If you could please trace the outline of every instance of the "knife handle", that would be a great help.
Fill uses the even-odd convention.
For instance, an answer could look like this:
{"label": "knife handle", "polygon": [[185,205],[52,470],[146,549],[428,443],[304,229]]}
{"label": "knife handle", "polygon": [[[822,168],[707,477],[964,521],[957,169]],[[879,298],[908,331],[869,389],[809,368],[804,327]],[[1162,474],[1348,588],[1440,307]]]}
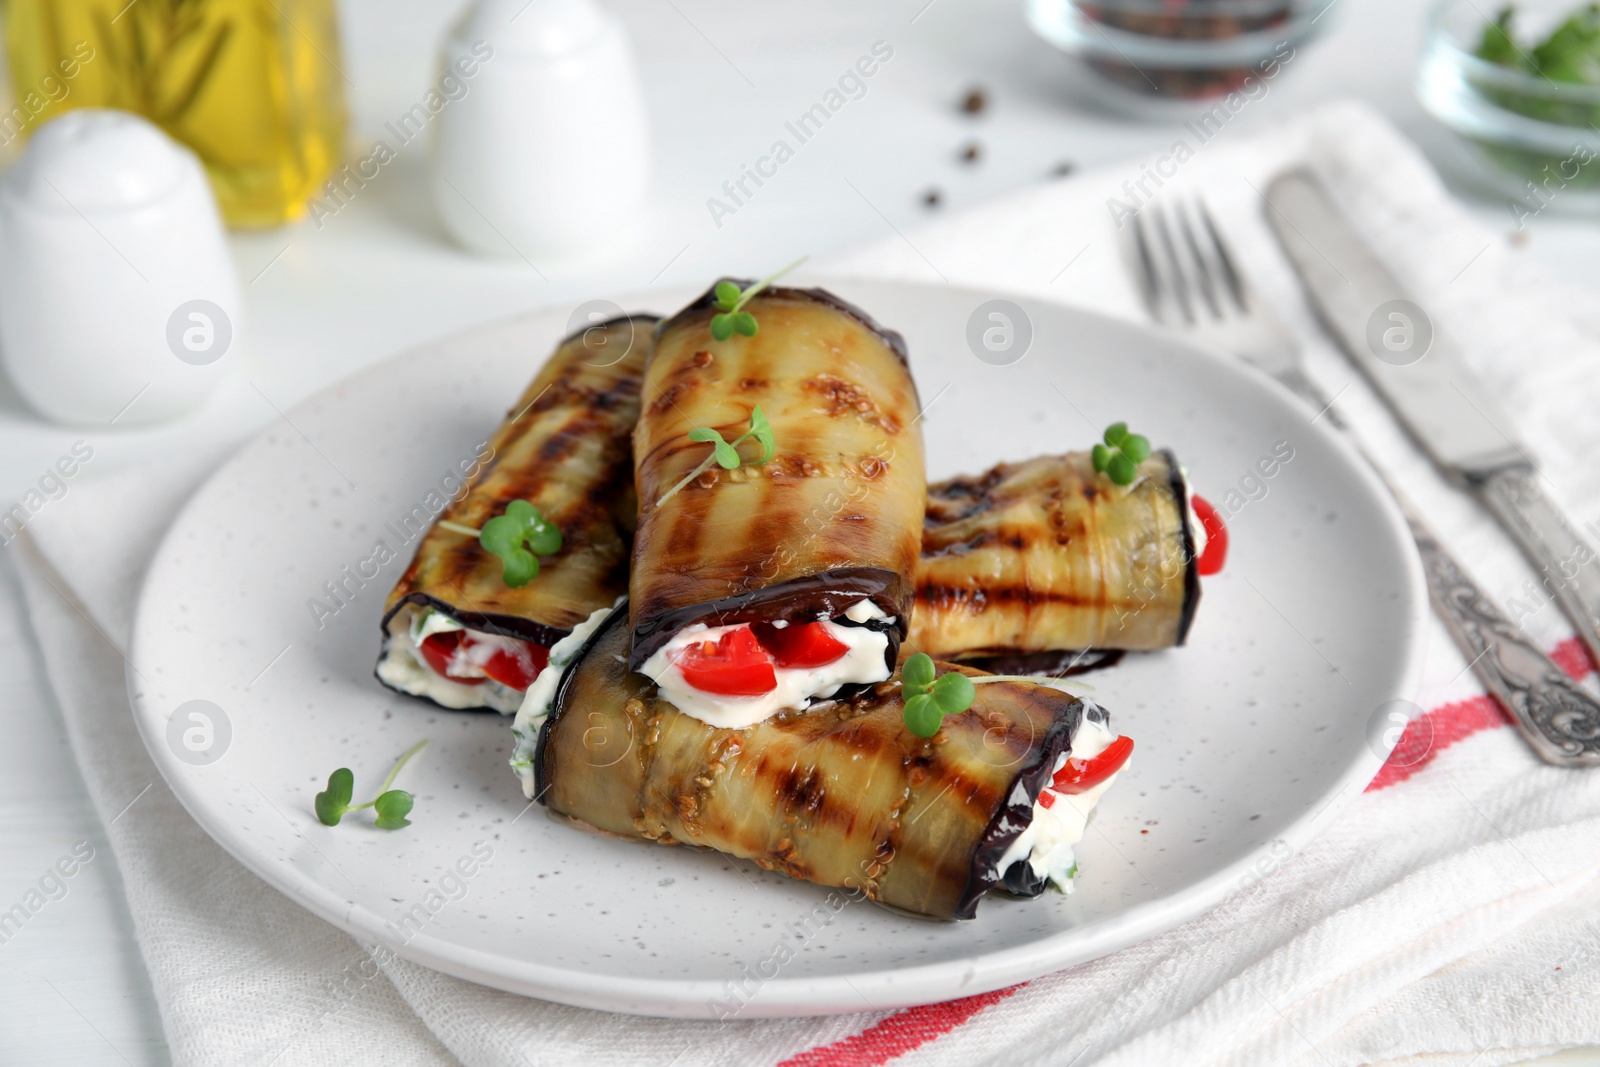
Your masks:
{"label": "knife handle", "polygon": [[1593,548],[1560,509],[1539,487],[1540,476],[1530,467],[1519,465],[1502,469],[1474,482],[1474,489],[1481,501],[1514,537],[1530,561],[1540,571],[1542,584],[1553,594],[1596,663],[1600,665],[1600,559]]}
{"label": "knife handle", "polygon": [[1600,767],[1600,703],[1579,687],[1517,627],[1496,608],[1403,500],[1399,501],[1415,538],[1436,610],[1465,655],[1471,656],[1471,667],[1537,755],[1546,762],[1563,767]]}
{"label": "knife handle", "polygon": [[1600,767],[1600,705],[1494,606],[1454,557],[1442,546],[1415,508],[1354,436],[1315,382],[1296,368],[1278,370],[1278,379],[1328,416],[1329,422],[1342,430],[1389,491],[1408,524],[1418,550],[1433,606],[1473,671],[1537,755],[1548,763],[1565,767]]}

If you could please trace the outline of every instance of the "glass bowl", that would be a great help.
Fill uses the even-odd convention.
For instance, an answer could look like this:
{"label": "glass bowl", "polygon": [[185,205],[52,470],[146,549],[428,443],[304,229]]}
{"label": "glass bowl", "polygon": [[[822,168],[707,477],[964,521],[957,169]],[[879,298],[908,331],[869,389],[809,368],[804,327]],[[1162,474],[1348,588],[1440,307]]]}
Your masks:
{"label": "glass bowl", "polygon": [[1322,28],[1318,24],[1332,0],[1025,0],[1029,26],[1050,44],[1080,59],[1093,76],[1090,90],[1096,101],[1122,111],[1160,115],[1204,110],[1235,93],[1251,99],[1292,63],[1297,48]]}
{"label": "glass bowl", "polygon": [[[1441,0],[1430,16],[1426,49],[1419,66],[1416,93],[1425,109],[1474,148],[1484,175],[1499,190],[1519,199],[1531,215],[1553,204],[1582,210],[1600,206],[1600,98],[1600,86],[1560,82],[1484,60],[1475,55],[1489,22],[1499,11],[1478,6],[1473,0]],[[1583,5],[1575,0],[1518,0],[1514,35],[1522,48],[1539,39]]]}

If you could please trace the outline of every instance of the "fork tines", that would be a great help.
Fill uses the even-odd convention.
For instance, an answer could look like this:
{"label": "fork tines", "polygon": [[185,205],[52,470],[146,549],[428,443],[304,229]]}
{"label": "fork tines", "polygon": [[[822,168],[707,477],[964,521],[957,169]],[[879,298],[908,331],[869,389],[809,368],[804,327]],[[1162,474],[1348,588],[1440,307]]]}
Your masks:
{"label": "fork tines", "polygon": [[1250,313],[1249,296],[1232,256],[1203,200],[1196,199],[1192,207],[1184,200],[1173,201],[1170,212],[1160,204],[1150,205],[1134,213],[1132,240],[1141,293],[1154,320],[1170,327],[1189,328],[1203,324],[1205,316],[1215,322]]}

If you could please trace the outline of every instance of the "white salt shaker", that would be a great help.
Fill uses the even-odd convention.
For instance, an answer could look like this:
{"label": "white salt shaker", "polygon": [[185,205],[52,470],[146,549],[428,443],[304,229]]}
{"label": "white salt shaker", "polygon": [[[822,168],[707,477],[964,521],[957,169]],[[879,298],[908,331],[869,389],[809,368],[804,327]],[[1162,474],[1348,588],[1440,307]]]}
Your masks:
{"label": "white salt shaker", "polygon": [[467,9],[441,48],[442,79],[454,76],[466,91],[438,114],[433,193],[445,226],[463,246],[483,254],[501,256],[566,256],[591,247],[633,221],[645,195],[650,166],[643,96],[632,53],[620,22],[588,0],[480,0]]}
{"label": "white salt shaker", "polygon": [[23,157],[0,182],[0,354],[13,385],[31,406],[54,421],[89,425],[127,425],[171,418],[198,406],[217,385],[240,325],[240,293],[216,204],[204,172],[194,155],[141,117],[118,111],[82,108],[52,120],[34,134]]}

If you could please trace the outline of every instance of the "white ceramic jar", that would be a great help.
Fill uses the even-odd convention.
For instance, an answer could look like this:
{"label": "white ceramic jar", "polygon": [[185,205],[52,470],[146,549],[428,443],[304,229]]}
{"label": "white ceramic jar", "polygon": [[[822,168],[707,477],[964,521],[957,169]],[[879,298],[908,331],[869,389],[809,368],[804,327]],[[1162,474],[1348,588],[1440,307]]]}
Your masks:
{"label": "white ceramic jar", "polygon": [[588,0],[480,0],[466,11],[440,49],[443,73],[474,69],[467,96],[451,103],[439,114],[434,151],[434,192],[440,215],[450,233],[464,246],[482,254],[500,256],[570,256],[602,241],[633,221],[645,197],[649,168],[648,134],[642,92],[632,53],[620,22]]}
{"label": "white ceramic jar", "polygon": [[146,120],[125,112],[83,108],[56,118],[35,132],[22,159],[0,181],[0,355],[15,389],[39,412],[62,423],[127,425],[171,418],[197,407],[217,385],[240,328],[240,293],[216,204],[204,171],[194,156]]}

